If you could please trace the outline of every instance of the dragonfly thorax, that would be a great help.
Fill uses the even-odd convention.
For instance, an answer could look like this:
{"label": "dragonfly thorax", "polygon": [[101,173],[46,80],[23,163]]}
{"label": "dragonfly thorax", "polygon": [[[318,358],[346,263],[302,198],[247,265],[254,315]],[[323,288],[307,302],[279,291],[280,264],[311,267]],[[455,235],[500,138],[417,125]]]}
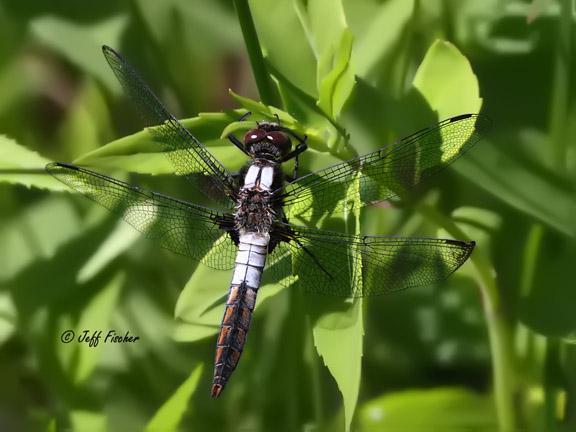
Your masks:
{"label": "dragonfly thorax", "polygon": [[275,216],[275,212],[271,200],[271,194],[267,191],[263,191],[256,189],[242,189],[239,194],[235,214],[235,221],[236,229],[241,233],[247,232],[266,233],[270,231]]}

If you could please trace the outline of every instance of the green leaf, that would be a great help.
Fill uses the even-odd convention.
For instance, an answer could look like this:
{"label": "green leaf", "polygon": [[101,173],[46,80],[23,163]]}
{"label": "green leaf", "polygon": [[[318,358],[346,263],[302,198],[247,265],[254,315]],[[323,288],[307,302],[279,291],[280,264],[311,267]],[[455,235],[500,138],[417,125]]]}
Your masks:
{"label": "green leaf", "polygon": [[90,74],[106,85],[108,89],[119,91],[120,87],[101,54],[101,45],[106,44],[117,47],[121,35],[127,23],[125,16],[117,16],[110,18],[106,21],[91,25],[82,25],[64,20],[54,16],[44,16],[35,19],[30,23],[33,34],[42,42],[49,46],[82,70]]}
{"label": "green leaf", "polygon": [[79,410],[75,410],[70,412],[70,420],[72,427],[72,431],[105,431],[107,428],[107,420],[105,414],[97,412]]}
{"label": "green leaf", "polygon": [[[204,42],[210,42],[205,44],[204,49],[214,54],[213,50],[221,50],[240,45],[241,35],[238,24],[230,10],[225,8],[217,2],[210,2],[206,3],[201,0],[172,0],[161,2],[153,0],[137,0],[135,3],[138,10],[155,40],[161,46],[168,46],[176,33],[183,43],[182,48],[197,49],[199,34]],[[187,23],[180,29],[180,23]]]}
{"label": "green leaf", "polygon": [[[119,169],[130,172],[156,175],[174,173],[174,168],[167,157],[163,152],[163,147],[149,131],[146,129],[139,132],[120,138],[76,159],[75,163],[86,166],[99,167],[113,169]],[[245,159],[239,156],[239,151],[232,146],[229,141],[220,138],[221,133],[229,124],[238,120],[243,111],[231,111],[220,113],[202,113],[193,118],[181,120],[182,124],[193,133],[193,135],[209,148],[210,152],[231,170],[236,170],[241,167]]]}
{"label": "green leaf", "polygon": [[67,150],[67,154],[75,155],[91,151],[100,146],[102,142],[108,141],[112,135],[112,127],[109,108],[103,94],[102,87],[97,84],[95,80],[91,79],[87,79],[82,85],[69,108],[66,112],[67,115],[59,130],[59,140]]}
{"label": "green leaf", "polygon": [[[106,346],[104,341],[111,318],[115,310],[119,294],[125,279],[124,273],[117,273],[100,292],[96,294],[82,312],[80,318],[75,327],[75,339],[67,344],[57,341],[57,349],[64,364],[64,368],[68,370],[73,382],[77,384],[82,383],[90,376],[97,364],[98,360]],[[84,330],[88,330],[88,336],[92,335],[92,331],[102,331],[98,346],[90,346],[86,343],[81,343],[76,340]],[[63,319],[61,327],[61,334],[70,328],[68,319]]]}
{"label": "green leaf", "polygon": [[6,292],[0,292],[0,346],[2,346],[15,332],[17,328],[18,317],[18,313],[10,293]]}
{"label": "green leaf", "polygon": [[477,79],[473,72],[469,62],[454,45],[448,42],[437,40],[430,47],[418,69],[413,81],[413,85],[421,94],[430,106],[438,115],[438,119],[445,119],[459,114],[479,112],[482,104],[482,100],[479,95],[479,88]]}
{"label": "green leaf", "polygon": [[361,363],[363,352],[363,338],[364,334],[363,323],[362,300],[357,299],[342,312],[330,312],[331,308],[325,308],[327,312],[316,322],[313,329],[314,341],[316,348],[337,384],[343,399],[346,431],[349,431],[358,399],[361,376]]}
{"label": "green leaf", "polygon": [[118,221],[115,228],[110,233],[106,239],[99,245],[95,252],[90,258],[82,267],[78,272],[77,281],[80,284],[84,283],[91,279],[101,271],[111,262],[131,247],[140,237],[140,233],[126,222],[122,221]]}
{"label": "green leaf", "polygon": [[301,23],[307,36],[308,42],[313,49],[317,62],[317,69],[316,76],[318,100],[317,104],[327,116],[333,119],[337,119],[344,104],[350,95],[354,85],[354,71],[350,64],[353,37],[347,26],[346,19],[341,1],[323,0],[294,0],[294,4]]}
{"label": "green leaf", "polygon": [[13,140],[0,134],[0,182],[23,185],[27,187],[33,187],[58,191],[67,190],[64,185],[46,173],[44,166],[51,161],[43,157],[37,153],[26,148],[18,144]]}
{"label": "green leaf", "polygon": [[364,404],[359,411],[359,429],[368,431],[375,430],[402,430],[402,432],[443,432],[449,430],[495,431],[497,425],[492,401],[487,398],[479,396],[467,390],[456,388],[437,388],[429,390],[413,390],[395,393],[375,399]]}
{"label": "green leaf", "polygon": [[32,205],[21,211],[11,220],[4,222],[0,229],[0,263],[0,281],[7,281],[36,261],[50,258],[54,256],[58,248],[84,232],[84,227],[72,203],[63,197],[50,197]]}
{"label": "green leaf", "polygon": [[549,234],[543,238],[538,251],[538,256],[535,264],[538,269],[534,274],[534,278],[531,289],[521,299],[519,311],[521,321],[536,332],[549,337],[563,337],[568,338],[576,333],[576,315],[574,311],[576,307],[576,291],[573,283],[566,282],[572,280],[574,272],[573,267],[576,260],[576,240],[563,241],[556,235]]}
{"label": "green leaf", "polygon": [[[314,340],[316,348],[337,384],[343,399],[345,430],[349,432],[357,403],[361,378],[364,328],[362,303],[362,298],[356,298],[350,303],[341,299],[314,299],[309,302],[310,311],[315,319],[313,330]],[[354,290],[361,292],[363,288],[362,269],[352,263],[361,262],[362,258],[358,254],[357,250],[352,249],[351,262],[343,261],[341,265],[346,268],[352,266],[351,271],[350,284]],[[345,213],[346,231],[358,234],[360,230],[360,213]],[[357,192],[360,187],[360,177],[358,174],[348,188],[355,188]],[[353,205],[356,209],[359,204],[359,194],[353,195],[358,197]]]}
{"label": "green leaf", "polygon": [[[214,335],[218,332],[224,309],[223,305],[228,292],[233,270],[215,270],[203,265],[199,265],[180,294],[175,309],[175,316],[178,322],[174,335],[174,340],[190,342]],[[283,288],[279,284],[268,284],[262,286],[259,290],[256,305],[256,311],[265,300],[275,295]]]}
{"label": "green leaf", "polygon": [[572,237],[576,236],[576,228],[574,222],[576,215],[576,201],[571,193],[549,181],[540,174],[527,169],[516,160],[503,153],[497,146],[485,140],[480,143],[480,147],[459,160],[454,166],[455,171],[468,178],[478,186],[508,205],[544,223],[555,230]]}
{"label": "green leaf", "polygon": [[352,33],[346,28],[342,34],[340,43],[337,49],[332,55],[334,64],[332,68],[322,79],[319,86],[319,98],[317,104],[327,115],[336,120],[338,119],[344,105],[350,96],[354,87],[355,82],[353,69],[350,63],[352,48]]}
{"label": "green leaf", "polygon": [[[334,52],[336,41],[340,41],[342,34],[347,27],[346,19],[341,0],[294,0],[294,5],[302,25],[307,36],[308,41],[314,52],[320,67],[321,59],[329,52]],[[329,70],[319,67],[317,73],[317,79],[320,81]]]}
{"label": "green leaf", "polygon": [[280,120],[280,122],[288,127],[289,125],[293,125],[297,122],[290,114],[273,106],[268,106],[261,102],[258,102],[246,97],[241,96],[229,89],[230,94],[236,102],[242,106],[245,110],[250,112],[257,117],[262,117],[268,120],[277,121],[276,115]]}
{"label": "green leaf", "polygon": [[312,49],[300,21],[293,1],[260,0],[256,2],[250,2],[250,7],[258,34],[267,62],[284,76],[295,86],[310,96],[316,97],[317,93],[316,76],[316,60]]}
{"label": "green leaf", "polygon": [[[276,114],[280,120],[281,124],[299,135],[307,137],[307,143],[310,148],[324,152],[328,150],[327,142],[333,142],[339,137],[338,133],[326,118],[317,116],[318,122],[312,122],[300,123],[289,113],[272,106],[267,106],[262,103],[236,94],[230,91],[233,98],[244,108],[248,111],[252,112],[255,117],[262,117],[268,120],[277,121]],[[253,123],[248,122],[236,123],[230,125],[223,131],[222,135],[238,131],[240,127],[253,127]],[[316,128],[319,124],[323,128]],[[335,138],[327,138],[329,136]]]}
{"label": "green leaf", "polygon": [[402,38],[404,29],[409,23],[414,10],[414,0],[391,0],[380,5],[378,11],[367,17],[360,22],[362,33],[357,33],[355,48],[353,52],[353,61],[355,68],[356,74],[368,80],[378,65],[383,59],[389,56]]}
{"label": "green leaf", "polygon": [[175,316],[178,321],[174,336],[176,340],[189,342],[199,340],[217,333],[224,312],[222,306],[226,294],[231,280],[232,270],[215,270],[203,265],[199,265],[192,275],[179,296],[175,309]]}
{"label": "green leaf", "polygon": [[162,431],[163,432],[177,431],[180,423],[185,413],[190,410],[190,399],[194,393],[198,385],[203,368],[202,363],[194,369],[190,375],[180,386],[174,393],[159,409],[147,425],[145,431],[150,432]]}

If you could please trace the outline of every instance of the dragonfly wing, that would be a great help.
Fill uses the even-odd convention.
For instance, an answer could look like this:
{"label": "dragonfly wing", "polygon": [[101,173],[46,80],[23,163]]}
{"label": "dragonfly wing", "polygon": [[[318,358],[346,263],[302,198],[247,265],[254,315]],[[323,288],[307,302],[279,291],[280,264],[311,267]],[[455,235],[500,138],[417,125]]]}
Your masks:
{"label": "dragonfly wing", "polygon": [[[278,191],[284,202],[284,209],[286,216],[293,217],[312,209],[320,212],[327,211],[333,213],[349,209],[359,202],[361,206],[374,202],[388,199],[403,193],[427,178],[444,169],[473,146],[483,136],[483,132],[489,127],[489,122],[485,117],[474,114],[465,114],[445,120],[432,127],[426,128],[400,140],[395,144],[365,155],[304,176],[287,185],[284,193]],[[359,182],[359,188],[355,186],[357,178]]]}
{"label": "dragonfly wing", "polygon": [[418,286],[432,285],[445,279],[462,265],[469,257],[476,243],[455,240],[428,238],[404,238],[400,237],[352,235],[280,223],[275,230],[275,235],[283,239],[270,254],[267,271],[271,273],[276,281],[295,282],[308,293],[344,297],[361,297],[387,294]]}
{"label": "dragonfly wing", "polygon": [[46,170],[55,178],[118,215],[135,228],[159,243],[163,247],[181,255],[185,255],[216,269],[233,269],[236,252],[236,247],[226,231],[233,228],[233,220],[231,215],[218,212],[201,206],[195,205],[126,183],[93,171],[73,165],[55,162],[47,165]]}
{"label": "dragonfly wing", "polygon": [[136,103],[140,112],[148,126],[155,126],[149,130],[162,145],[169,159],[175,168],[176,175],[185,175],[192,184],[219,205],[227,209],[233,207],[233,202],[230,198],[234,190],[234,181],[225,168],[206,148],[199,140],[195,137],[176,119],[169,113],[152,91],[135,70],[119,53],[107,46],[103,46],[103,53],[111,68],[125,90]]}

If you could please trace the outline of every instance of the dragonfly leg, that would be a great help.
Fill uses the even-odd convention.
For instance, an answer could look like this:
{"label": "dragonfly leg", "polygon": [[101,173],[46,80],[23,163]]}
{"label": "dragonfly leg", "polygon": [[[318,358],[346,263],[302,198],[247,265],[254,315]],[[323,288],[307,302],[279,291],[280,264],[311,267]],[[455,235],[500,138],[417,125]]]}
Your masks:
{"label": "dragonfly leg", "polygon": [[295,157],[293,173],[292,177],[292,181],[295,181],[298,177],[299,159],[299,155],[298,153]]}
{"label": "dragonfly leg", "polygon": [[307,149],[308,147],[305,141],[307,137],[305,136],[296,147],[293,151],[286,155],[280,162],[284,162],[293,158],[295,159],[292,180],[293,181],[298,177],[299,159],[299,155]]}
{"label": "dragonfly leg", "polygon": [[231,134],[230,133],[227,137],[229,141],[230,141],[245,154],[248,156],[250,156],[247,152],[242,142],[235,136]]}
{"label": "dragonfly leg", "polygon": [[242,115],[238,120],[239,121],[243,121],[251,115],[252,115],[252,112],[248,111]]}

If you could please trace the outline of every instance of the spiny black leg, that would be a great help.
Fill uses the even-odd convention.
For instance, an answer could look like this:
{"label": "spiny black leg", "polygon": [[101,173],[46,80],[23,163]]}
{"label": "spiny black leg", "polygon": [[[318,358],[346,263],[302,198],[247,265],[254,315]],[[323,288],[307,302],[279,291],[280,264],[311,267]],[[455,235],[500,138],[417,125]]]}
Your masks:
{"label": "spiny black leg", "polygon": [[252,114],[250,111],[248,111],[242,115],[238,120],[239,121],[243,121],[247,118]]}
{"label": "spiny black leg", "polygon": [[307,144],[305,142],[301,142],[293,151],[289,153],[280,160],[280,162],[284,162],[296,157],[308,148]]}
{"label": "spiny black leg", "polygon": [[292,177],[292,181],[295,181],[298,177],[299,159],[299,154],[297,154],[294,159],[294,167]]}
{"label": "spiny black leg", "polygon": [[230,134],[227,137],[231,142],[245,154],[249,156],[249,155],[244,147],[243,143],[236,137],[234,135]]}

